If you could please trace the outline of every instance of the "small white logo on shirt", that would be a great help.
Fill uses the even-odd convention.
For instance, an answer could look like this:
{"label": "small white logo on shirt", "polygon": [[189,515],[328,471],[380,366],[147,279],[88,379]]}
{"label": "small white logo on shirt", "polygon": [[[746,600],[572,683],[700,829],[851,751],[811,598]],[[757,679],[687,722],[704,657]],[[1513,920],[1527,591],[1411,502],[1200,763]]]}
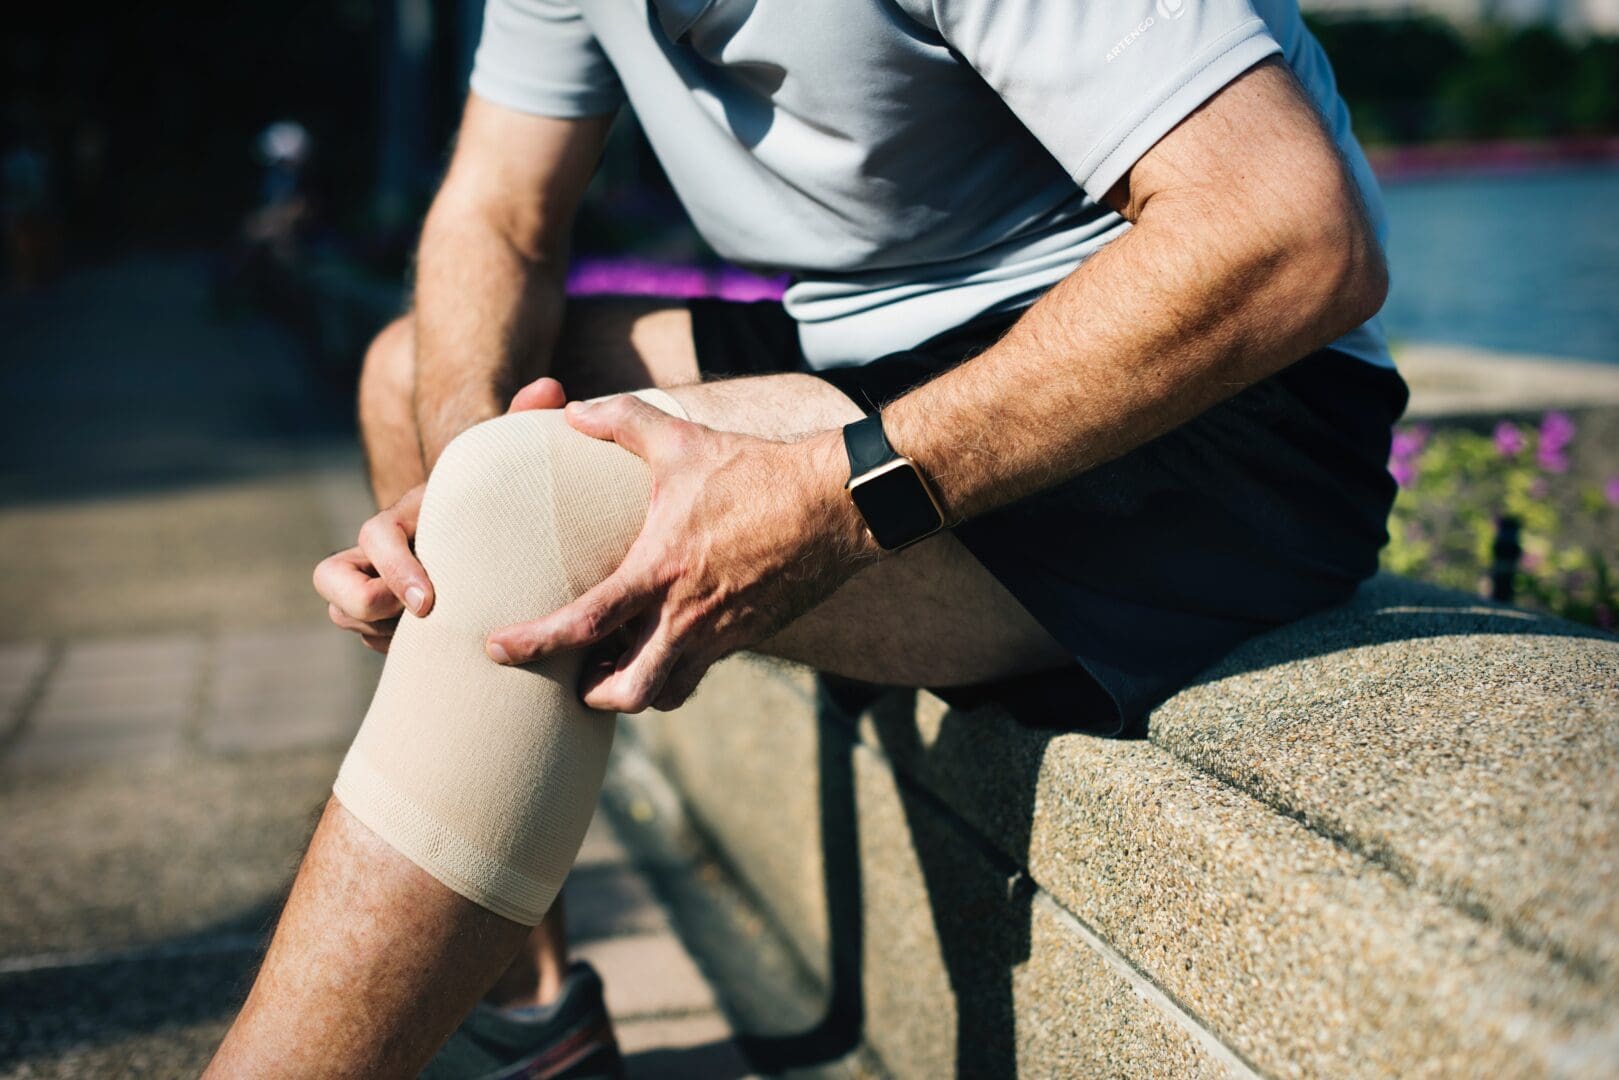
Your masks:
{"label": "small white logo on shirt", "polygon": [[[1149,15],[1110,48],[1106,56],[1106,62],[1110,63],[1121,54],[1157,23],[1157,17]],[[1172,21],[1182,18],[1187,12],[1186,0],[1156,0],[1156,8],[1160,16],[1165,20]]]}
{"label": "small white logo on shirt", "polygon": [[[1111,63],[1139,38],[1155,25],[1156,19],[1149,15],[1110,48],[1106,56],[1106,62]],[[1159,0],[1161,5],[1167,0]]]}

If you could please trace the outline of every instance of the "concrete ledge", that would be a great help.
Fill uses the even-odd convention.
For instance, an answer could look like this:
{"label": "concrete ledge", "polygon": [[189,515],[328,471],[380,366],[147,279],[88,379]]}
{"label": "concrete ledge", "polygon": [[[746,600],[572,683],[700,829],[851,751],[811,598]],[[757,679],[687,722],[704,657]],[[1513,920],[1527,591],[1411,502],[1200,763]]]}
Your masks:
{"label": "concrete ledge", "polygon": [[863,1008],[865,1039],[896,1075],[1611,1075],[1619,1065],[1618,905],[1619,642],[1568,625],[1400,581],[1377,580],[1346,607],[1252,642],[1154,714],[1150,740],[1119,742],[1025,730],[994,709],[954,712],[929,695],[817,683],[809,673],[746,658],[723,665],[684,711],[635,720],[634,732],[683,792],[691,812],[828,986],[837,1009]]}
{"label": "concrete ledge", "polygon": [[1497,352],[1476,347],[1410,342],[1397,349],[1397,363],[1412,392],[1407,419],[1529,411],[1553,408],[1581,408],[1619,404],[1619,364]]}

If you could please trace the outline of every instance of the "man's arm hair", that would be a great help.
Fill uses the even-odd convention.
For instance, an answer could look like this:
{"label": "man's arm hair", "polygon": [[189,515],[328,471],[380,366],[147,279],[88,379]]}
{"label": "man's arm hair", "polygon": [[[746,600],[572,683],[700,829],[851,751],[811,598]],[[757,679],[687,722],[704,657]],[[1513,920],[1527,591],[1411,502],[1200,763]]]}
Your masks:
{"label": "man's arm hair", "polygon": [[885,408],[885,426],[895,447],[924,467],[953,518],[978,514],[1057,483],[1145,443],[1356,327],[1378,311],[1388,289],[1383,255],[1353,182],[1313,107],[1284,64],[1274,60],[1257,65],[1223,89],[1156,144],[1106,197],[1133,227],[1047,292],[993,347]]}
{"label": "man's arm hair", "polygon": [[561,325],[569,235],[577,207],[599,159],[613,116],[561,119],[529,115],[490,103],[473,94],[469,98],[448,173],[427,215],[419,248],[415,291],[416,373],[415,411],[425,460],[430,467],[450,440],[471,425],[502,413],[515,390],[519,371],[543,371],[545,364],[523,363],[524,358],[548,358]]}

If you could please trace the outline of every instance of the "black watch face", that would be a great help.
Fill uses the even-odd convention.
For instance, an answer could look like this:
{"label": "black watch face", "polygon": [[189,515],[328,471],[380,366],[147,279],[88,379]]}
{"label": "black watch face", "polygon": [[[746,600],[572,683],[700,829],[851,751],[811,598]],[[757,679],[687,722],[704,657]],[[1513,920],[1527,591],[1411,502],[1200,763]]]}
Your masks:
{"label": "black watch face", "polygon": [[930,497],[922,479],[908,462],[902,461],[885,470],[862,477],[851,486],[850,493],[877,543],[885,549],[895,549],[938,530],[942,524],[942,518]]}

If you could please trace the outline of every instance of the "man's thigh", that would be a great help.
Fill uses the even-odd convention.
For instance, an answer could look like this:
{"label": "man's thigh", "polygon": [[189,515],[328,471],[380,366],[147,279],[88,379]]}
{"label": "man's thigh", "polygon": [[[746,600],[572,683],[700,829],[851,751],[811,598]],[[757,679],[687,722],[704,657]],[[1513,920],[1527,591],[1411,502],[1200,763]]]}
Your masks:
{"label": "man's thigh", "polygon": [[570,298],[559,337],[548,368],[523,372],[525,383],[546,373],[560,380],[570,400],[648,388],[694,384],[700,378],[689,313],[685,303],[656,298],[626,297]]}
{"label": "man's thigh", "polygon": [[[1072,662],[1069,655],[955,537],[943,533],[868,566],[824,602],[759,647],[759,651],[863,681],[938,686],[970,684]],[[573,399],[659,386],[670,391],[696,423],[778,440],[839,427],[864,415],[858,406],[830,383],[800,372],[702,382],[686,306],[656,299],[606,298],[571,302],[553,371]]]}

